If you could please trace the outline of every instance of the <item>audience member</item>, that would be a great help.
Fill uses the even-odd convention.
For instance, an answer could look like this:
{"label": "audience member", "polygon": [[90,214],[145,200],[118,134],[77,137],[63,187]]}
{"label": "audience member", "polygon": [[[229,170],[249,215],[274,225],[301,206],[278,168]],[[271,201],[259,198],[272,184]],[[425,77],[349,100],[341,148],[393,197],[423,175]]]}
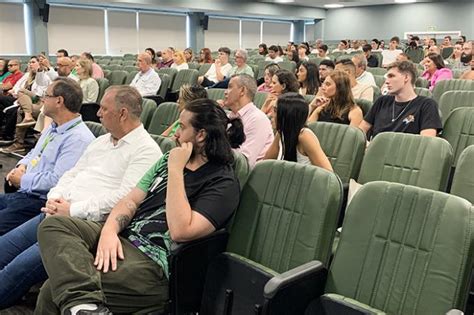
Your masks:
{"label": "audience member", "polygon": [[429,89],[432,90],[439,81],[444,80],[451,79],[453,78],[453,74],[451,70],[445,66],[443,59],[439,54],[429,53],[425,59],[424,58],[423,63],[425,70],[421,76],[421,77],[429,81]]}
{"label": "audience member", "polygon": [[232,67],[233,66],[229,63],[230,49],[226,47],[222,47],[218,49],[218,57],[211,66],[204,76],[200,76],[198,79],[198,83],[205,87],[209,87],[223,80],[227,77],[229,77],[229,73]]}
{"label": "audience member", "polygon": [[339,52],[345,53],[347,48],[348,48],[348,42],[345,40],[341,40],[338,45],[336,49],[333,50],[333,53],[341,53]]}
{"label": "audience member", "polygon": [[264,43],[260,43],[258,47],[258,51],[259,55],[264,56],[266,56],[268,53],[268,49],[266,44]]}
{"label": "audience member", "polygon": [[390,39],[389,47],[390,48],[386,50],[382,50],[382,67],[386,67],[390,64],[396,61],[396,57],[401,53],[403,52],[403,51],[397,48],[400,42],[400,41],[399,37],[395,36]]}
{"label": "audience member", "polygon": [[85,52],[84,51],[81,55],[81,58],[90,60],[92,63],[92,78],[97,79],[99,79],[104,78],[104,74],[102,68],[96,63],[95,62],[94,58],[91,53]]}
{"label": "audience member", "polygon": [[431,98],[421,96],[417,96],[414,90],[415,82],[417,77],[417,73],[414,63],[407,61],[396,62],[388,66],[386,77],[386,84],[389,95],[379,97],[364,118],[359,127],[369,136],[375,136],[380,133],[389,131],[409,133],[435,137],[442,127],[441,120],[438,111],[438,107],[435,101]]}
{"label": "audience member", "polygon": [[309,46],[303,43],[298,46],[298,56],[301,61],[308,61],[309,59],[308,55],[310,54]]}
{"label": "audience member", "polygon": [[324,44],[323,44],[318,48],[318,52],[317,55],[319,58],[326,59],[330,59],[329,55],[328,57],[327,54],[328,50],[328,46]]}
{"label": "audience member", "polygon": [[[145,173],[162,155],[158,146],[141,124],[140,117],[142,100],[140,95],[134,88],[127,86],[113,86],[106,91],[98,114],[102,123],[109,133],[98,138],[89,145],[75,166],[60,178],[57,185],[47,194],[48,200],[41,210],[48,215],[67,216],[98,222],[103,222],[112,208],[133,188]],[[47,279],[47,274],[43,267],[36,236],[38,226],[45,217],[42,213],[0,237],[0,245],[4,254],[0,259],[0,309],[9,307],[27,293],[30,287]]]}
{"label": "audience member", "polygon": [[[175,137],[180,145],[162,157],[143,177],[135,188],[114,207],[104,225],[75,218],[52,216],[45,219],[39,227],[38,237],[41,254],[49,278],[40,292],[35,312],[42,314],[74,313],[88,308],[90,302],[96,305],[95,312],[101,311],[108,312],[107,307],[114,313],[134,313],[150,307],[156,307],[163,311],[168,303],[168,281],[169,271],[167,258],[169,254],[171,242],[185,242],[200,238],[226,226],[239,203],[239,184],[232,168],[233,158],[231,148],[244,138],[240,119],[228,119],[224,111],[214,101],[201,99],[188,103],[180,117],[180,126]],[[146,293],[137,299],[137,291]],[[227,134],[233,135],[229,141]]]}
{"label": "audience member", "polygon": [[63,173],[73,167],[88,145],[94,138],[88,127],[83,123],[79,112],[82,102],[82,92],[79,84],[70,79],[64,78],[59,78],[49,85],[42,99],[45,114],[54,120],[46,133],[42,134],[36,145],[24,158],[20,160],[15,168],[8,173],[6,180],[11,187],[19,190],[15,193],[0,195],[0,236],[39,214],[39,211],[44,204],[48,191],[55,186]]}
{"label": "audience member", "polygon": [[299,85],[295,74],[288,70],[284,69],[281,69],[276,71],[272,78],[271,85],[271,90],[266,99],[261,109],[266,115],[270,115],[272,111],[278,97],[283,94],[290,92],[295,92],[297,93],[299,89]]}
{"label": "audience member", "polygon": [[204,48],[200,50],[199,63],[200,64],[212,64],[214,61],[212,57],[211,52],[209,48]]}
{"label": "audience member", "polygon": [[360,41],[358,40],[353,40],[351,46],[346,52],[349,53],[358,52],[362,52],[363,49]]}
{"label": "audience member", "polygon": [[315,108],[309,117],[307,122],[323,121],[350,125],[356,127],[359,125],[363,118],[363,113],[359,106],[356,105],[351,90],[351,81],[349,76],[346,72],[335,70],[327,76],[321,87],[322,96],[317,96],[310,105],[312,109]]}
{"label": "audience member", "polygon": [[[177,102],[180,114],[184,110],[185,106],[192,101],[198,99],[208,98],[208,95],[205,89],[201,86],[197,84],[192,85],[186,84],[181,86]],[[170,137],[174,136],[176,132],[179,127],[179,119],[178,119],[162,133],[162,136]]]}
{"label": "audience member", "polygon": [[87,59],[80,59],[76,65],[76,72],[79,78],[79,83],[81,87],[83,94],[83,103],[96,103],[98,98],[99,90],[99,86],[96,80],[92,78],[93,70],[91,61]]}
{"label": "audience member", "polygon": [[3,81],[3,80],[11,74],[8,70],[8,60],[4,59],[5,58],[0,58],[0,85]]}
{"label": "audience member", "polygon": [[318,67],[315,63],[307,61],[303,61],[299,67],[297,73],[297,79],[300,85],[299,94],[303,95],[317,95],[320,84],[320,81]]}
{"label": "audience member", "polygon": [[161,83],[161,79],[155,71],[151,66],[151,58],[149,54],[145,53],[140,53],[137,57],[137,64],[139,71],[135,76],[129,86],[135,87],[142,96],[147,96],[156,95],[160,87]]}
{"label": "audience member", "polygon": [[372,39],[371,42],[371,50],[375,52],[376,51],[381,51],[380,47],[380,43],[378,39]]}
{"label": "audience member", "polygon": [[234,53],[235,66],[232,67],[228,75],[230,77],[236,74],[247,74],[253,77],[254,75],[253,69],[246,63],[248,58],[247,51],[243,49],[236,49]]}
{"label": "audience member", "polygon": [[451,56],[444,62],[450,65],[452,70],[458,70],[465,71],[465,70],[470,68],[468,64],[467,66],[466,63],[461,61],[461,59],[463,56],[463,44],[459,42],[457,42],[454,46],[453,52]]}
{"label": "audience member", "polygon": [[158,65],[156,66],[158,69],[167,68],[171,67],[171,66],[173,63],[173,59],[174,49],[171,47],[166,47],[162,52],[161,58],[161,62],[156,64]]}
{"label": "audience member", "polygon": [[49,67],[49,70],[45,69],[46,73],[49,77],[51,81],[52,81],[59,77],[67,77],[77,82],[79,81],[79,78],[71,71],[74,69],[75,65],[69,57],[58,57],[57,62],[57,72],[53,67]]}
{"label": "audience member", "polygon": [[151,58],[151,64],[153,68],[155,68],[157,64],[156,55],[155,50],[152,48],[146,48],[145,51],[145,53],[149,54]]}
{"label": "audience member", "polygon": [[367,66],[367,60],[364,54],[357,54],[359,55],[354,55],[351,60],[354,64],[356,68],[356,74],[355,72],[356,80],[359,84],[360,83],[374,87],[375,86],[377,86],[374,78],[373,74],[367,71],[366,72]]}
{"label": "audience member", "polygon": [[189,69],[188,63],[186,61],[185,57],[184,52],[180,51],[175,51],[173,54],[173,63],[171,66],[171,68],[177,69],[179,71],[185,69]]}
{"label": "audience member", "polygon": [[189,63],[194,62],[194,58],[193,51],[191,48],[186,48],[184,51],[184,55],[186,63]]}
{"label": "audience member", "polygon": [[474,59],[471,59],[470,63],[471,69],[466,71],[461,75],[460,79],[467,80],[474,80]]}
{"label": "audience member", "polygon": [[273,142],[265,154],[264,159],[280,159],[300,163],[306,165],[315,165],[326,169],[332,172],[332,167],[327,157],[322,149],[318,139],[314,133],[306,127],[306,122],[309,110],[308,105],[303,96],[296,93],[287,93],[278,98],[276,105],[273,107],[272,124],[276,132]]}
{"label": "audience member", "polygon": [[343,59],[336,62],[335,70],[340,70],[345,72],[349,75],[351,86],[352,94],[355,99],[362,99],[370,101],[373,101],[373,86],[363,83],[359,83],[356,79],[356,67],[354,63],[349,59]]}
{"label": "audience member", "polygon": [[368,67],[378,67],[379,63],[379,62],[378,58],[374,55],[372,53],[372,46],[368,44],[364,45],[363,45],[362,49],[366,58]]}
{"label": "audience member", "polygon": [[453,47],[452,42],[451,43],[452,39],[451,36],[447,35],[448,36],[445,36],[441,45],[441,48],[452,47]]}
{"label": "audience member", "polygon": [[67,51],[68,50],[63,49],[59,49],[58,51],[57,49],[56,56],[58,58],[65,57],[69,57],[69,55]]}
{"label": "audience member", "polygon": [[[4,110],[13,104],[15,100],[13,88],[16,84],[24,75],[20,69],[20,61],[17,59],[12,59],[8,61],[7,66],[11,74],[4,79],[2,83],[0,83],[0,124],[2,123],[5,116]],[[3,132],[2,139],[0,142],[1,145],[11,144],[13,140],[14,132],[14,127],[12,128],[6,128]],[[16,124],[16,113],[13,118]]]}
{"label": "audience member", "polygon": [[268,54],[265,59],[265,61],[270,61],[276,63],[282,62],[283,61],[282,57],[278,56],[278,47],[275,45],[273,45],[268,48]]}
{"label": "audience member", "polygon": [[225,94],[224,105],[232,111],[229,115],[231,119],[239,117],[242,121],[245,135],[245,139],[238,149],[235,150],[242,153],[246,157],[251,169],[257,161],[263,158],[273,140],[273,133],[270,120],[253,104],[253,99],[255,95],[257,88],[254,78],[246,74],[241,74],[232,76]]}
{"label": "audience member", "polygon": [[280,68],[277,63],[272,63],[265,66],[264,75],[264,81],[257,89],[257,91],[262,92],[271,92],[271,87],[272,79],[276,71],[280,69]]}
{"label": "audience member", "polygon": [[287,57],[288,61],[292,61],[296,63],[296,64],[298,68],[301,62],[297,51],[295,50],[291,50],[287,52]]}
{"label": "audience member", "polygon": [[319,65],[319,71],[320,83],[324,82],[324,81],[329,74],[334,70],[335,66],[334,62],[331,60],[322,60]]}

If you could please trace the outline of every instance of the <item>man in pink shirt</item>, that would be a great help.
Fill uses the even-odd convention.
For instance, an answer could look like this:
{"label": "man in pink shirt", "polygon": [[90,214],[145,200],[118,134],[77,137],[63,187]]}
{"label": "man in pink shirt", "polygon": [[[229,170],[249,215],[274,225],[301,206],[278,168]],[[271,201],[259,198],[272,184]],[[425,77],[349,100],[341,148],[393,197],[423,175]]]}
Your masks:
{"label": "man in pink shirt", "polygon": [[81,54],[81,58],[87,59],[91,61],[92,63],[92,71],[93,69],[92,78],[96,79],[103,78],[104,78],[104,74],[102,69],[99,65],[95,63],[93,56],[89,53],[88,52],[84,52]]}
{"label": "man in pink shirt", "polygon": [[228,117],[240,117],[243,123],[246,139],[244,143],[236,150],[245,155],[251,168],[253,167],[258,160],[262,159],[273,141],[274,136],[270,121],[266,115],[253,104],[253,99],[257,90],[257,86],[254,78],[246,74],[234,75],[229,82],[228,88],[225,92],[224,106],[232,110]]}

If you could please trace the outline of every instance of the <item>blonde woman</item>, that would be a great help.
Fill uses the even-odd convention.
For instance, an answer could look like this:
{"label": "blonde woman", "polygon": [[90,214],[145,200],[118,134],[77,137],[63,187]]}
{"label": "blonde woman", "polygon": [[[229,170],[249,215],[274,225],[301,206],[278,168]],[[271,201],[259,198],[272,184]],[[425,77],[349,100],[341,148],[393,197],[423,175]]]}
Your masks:
{"label": "blonde woman", "polygon": [[99,88],[98,84],[96,80],[92,78],[93,71],[92,64],[90,60],[84,58],[77,61],[75,69],[77,74],[79,78],[79,83],[83,92],[83,103],[93,103],[97,102],[99,92]]}
{"label": "blonde woman", "polygon": [[170,68],[174,68],[178,70],[179,71],[185,69],[189,69],[189,67],[187,63],[183,52],[181,51],[175,51],[173,55],[173,63]]}

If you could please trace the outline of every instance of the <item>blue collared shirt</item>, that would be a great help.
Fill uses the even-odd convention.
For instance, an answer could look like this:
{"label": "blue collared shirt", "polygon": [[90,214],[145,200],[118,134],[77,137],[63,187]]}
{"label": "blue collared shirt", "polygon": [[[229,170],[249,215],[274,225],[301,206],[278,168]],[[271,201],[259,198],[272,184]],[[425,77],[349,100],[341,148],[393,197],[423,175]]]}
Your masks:
{"label": "blue collared shirt", "polygon": [[60,126],[53,122],[47,130],[42,135],[35,146],[18,164],[23,164],[27,167],[26,172],[21,178],[19,192],[32,194],[44,199],[50,189],[56,185],[59,179],[65,172],[73,167],[81,156],[89,144],[95,138],[89,129],[82,121],[81,115]]}

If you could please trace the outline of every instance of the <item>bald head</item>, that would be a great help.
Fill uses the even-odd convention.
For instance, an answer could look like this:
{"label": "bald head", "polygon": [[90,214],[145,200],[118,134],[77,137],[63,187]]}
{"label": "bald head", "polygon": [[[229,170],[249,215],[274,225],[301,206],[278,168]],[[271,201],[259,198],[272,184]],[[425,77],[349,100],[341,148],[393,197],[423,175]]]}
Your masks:
{"label": "bald head", "polygon": [[69,57],[61,57],[57,59],[57,71],[59,76],[64,77],[68,77],[71,72],[74,66],[73,62],[72,61]]}

